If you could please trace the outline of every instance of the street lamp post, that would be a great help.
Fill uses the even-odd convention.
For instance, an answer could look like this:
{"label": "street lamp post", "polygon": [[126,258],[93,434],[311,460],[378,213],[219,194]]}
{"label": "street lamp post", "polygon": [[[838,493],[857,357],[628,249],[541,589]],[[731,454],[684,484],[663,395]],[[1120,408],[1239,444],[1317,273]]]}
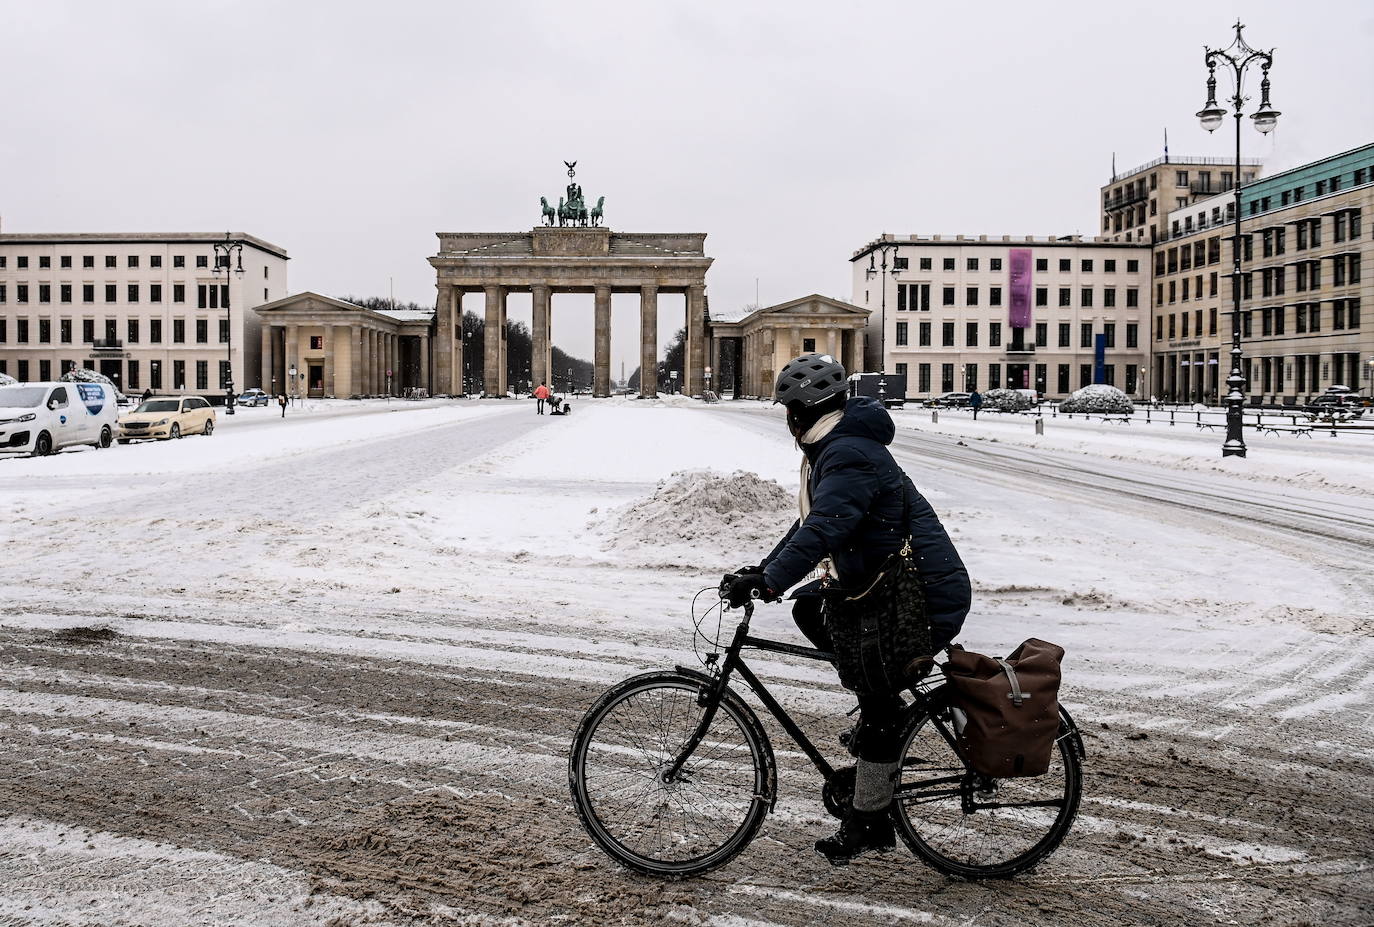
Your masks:
{"label": "street lamp post", "polygon": [[1258,63],[1262,71],[1260,107],[1250,116],[1257,131],[1267,134],[1273,130],[1280,113],[1271,107],[1269,73],[1273,50],[1261,51],[1250,47],[1242,37],[1243,24],[1236,21],[1234,42],[1223,50],[1204,46],[1206,64],[1209,74],[1207,81],[1208,98],[1203,110],[1196,114],[1203,128],[1211,133],[1221,126],[1228,112],[1217,104],[1215,71],[1218,65],[1229,65],[1233,73],[1234,93],[1230,101],[1235,122],[1234,219],[1232,286],[1233,305],[1232,320],[1231,369],[1227,379],[1228,392],[1226,396],[1227,416],[1226,436],[1222,450],[1223,456],[1247,456],[1243,435],[1244,377],[1242,371],[1241,318],[1241,125],[1246,98],[1243,92],[1243,77],[1250,64]]}
{"label": "street lamp post", "polygon": [[232,356],[232,337],[233,327],[229,296],[231,265],[235,276],[242,278],[244,271],[242,264],[243,241],[233,240],[227,231],[224,242],[213,242],[213,248],[215,257],[212,272],[217,281],[222,271],[224,275],[223,308],[226,314],[226,350],[227,372],[222,384],[225,394],[226,416],[235,414],[235,395],[233,385]]}
{"label": "street lamp post", "polygon": [[[896,243],[882,243],[870,252],[870,265],[865,272],[866,278],[871,280],[876,276],[881,276],[880,346],[878,396],[880,403],[886,406],[886,382],[885,377],[886,355],[886,289],[889,275],[897,273],[895,253],[897,249]],[[875,256],[880,257],[881,261],[875,267]],[[893,261],[889,264],[889,253],[893,253]]]}

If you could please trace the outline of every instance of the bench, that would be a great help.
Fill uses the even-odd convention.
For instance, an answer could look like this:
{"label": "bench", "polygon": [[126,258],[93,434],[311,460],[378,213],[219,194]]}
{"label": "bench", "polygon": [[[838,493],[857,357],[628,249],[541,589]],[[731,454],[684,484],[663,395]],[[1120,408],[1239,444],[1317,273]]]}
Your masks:
{"label": "bench", "polygon": [[1264,433],[1278,434],[1289,433],[1295,436],[1304,435],[1310,438],[1312,437],[1312,426],[1306,426],[1294,425],[1290,426],[1276,425],[1267,425],[1261,424],[1255,426],[1257,432]]}

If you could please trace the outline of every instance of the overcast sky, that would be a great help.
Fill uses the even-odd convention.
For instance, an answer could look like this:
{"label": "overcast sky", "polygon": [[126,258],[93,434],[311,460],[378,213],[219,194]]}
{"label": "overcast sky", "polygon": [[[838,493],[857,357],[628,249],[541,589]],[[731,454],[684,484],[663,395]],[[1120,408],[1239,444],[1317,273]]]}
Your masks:
{"label": "overcast sky", "polygon": [[[1252,46],[1276,46],[1272,100],[1284,114],[1272,139],[1246,129],[1245,150],[1278,170],[1374,140],[1374,2],[1119,3],[784,3],[406,2],[81,2],[0,0],[0,85],[5,88],[0,150],[0,214],[5,232],[245,230],[287,248],[291,289],[382,296],[433,304],[435,232],[526,230],[538,221],[540,195],[555,199],[566,183],[562,160],[578,160],[578,179],[589,196],[606,196],[607,224],[620,231],[706,231],[711,306],[723,315],[758,298],[766,305],[816,291],[849,299],[848,256],[879,233],[1095,234],[1098,187],[1108,179],[1113,151],[1121,170],[1160,156],[1166,126],[1172,155],[1229,155],[1231,136],[1203,134],[1192,115],[1204,102],[1203,44],[1226,45],[1241,7]],[[591,357],[591,297],[555,299],[554,337],[561,347]],[[614,356],[634,366],[636,297],[616,298]],[[664,335],[681,325],[681,298],[661,299]],[[528,319],[528,297],[512,297],[513,316]]]}

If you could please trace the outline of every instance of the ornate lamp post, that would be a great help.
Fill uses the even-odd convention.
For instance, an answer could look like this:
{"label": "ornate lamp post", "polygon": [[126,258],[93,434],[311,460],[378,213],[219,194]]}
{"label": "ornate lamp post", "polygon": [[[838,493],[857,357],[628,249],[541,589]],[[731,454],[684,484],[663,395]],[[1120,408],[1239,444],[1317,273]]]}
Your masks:
{"label": "ornate lamp post", "polygon": [[1209,72],[1207,83],[1208,98],[1203,110],[1196,114],[1203,128],[1211,133],[1223,124],[1228,111],[1217,104],[1215,71],[1218,65],[1229,66],[1233,73],[1234,93],[1230,100],[1235,124],[1234,217],[1232,292],[1233,298],[1231,360],[1231,369],[1226,381],[1227,427],[1222,456],[1247,456],[1243,435],[1244,377],[1242,371],[1241,318],[1241,126],[1246,98],[1243,92],[1243,77],[1250,64],[1258,63],[1262,71],[1260,107],[1250,116],[1256,129],[1265,135],[1273,130],[1280,113],[1271,107],[1269,71],[1272,64],[1272,49],[1267,52],[1251,48],[1242,37],[1243,23],[1235,23],[1236,36],[1232,44],[1223,50],[1205,46],[1205,63]]}
{"label": "ornate lamp post", "polygon": [[222,271],[224,275],[223,308],[226,314],[226,350],[227,374],[223,379],[222,387],[225,391],[225,415],[235,415],[235,394],[233,386],[232,355],[232,336],[233,328],[229,297],[231,266],[233,275],[242,278],[244,271],[242,264],[243,241],[231,239],[230,233],[226,232],[225,241],[213,243],[214,255],[213,273],[217,281]]}
{"label": "ornate lamp post", "polygon": [[[882,243],[870,252],[870,266],[865,271],[866,278],[872,280],[876,276],[881,276],[880,352],[879,365],[879,402],[886,406],[886,385],[885,376],[886,354],[886,291],[888,276],[897,272],[895,254],[898,246],[894,243]],[[889,265],[889,253],[895,256]],[[880,257],[881,261],[875,265],[875,257]]]}

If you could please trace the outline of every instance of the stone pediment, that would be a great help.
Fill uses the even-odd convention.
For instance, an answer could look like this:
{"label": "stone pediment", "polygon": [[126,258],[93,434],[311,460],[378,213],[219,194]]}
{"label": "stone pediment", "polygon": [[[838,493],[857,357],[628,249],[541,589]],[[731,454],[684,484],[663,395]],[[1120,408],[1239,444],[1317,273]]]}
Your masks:
{"label": "stone pediment", "polygon": [[851,314],[866,317],[870,314],[871,310],[837,299],[817,294],[813,294],[757,310],[754,315],[802,315],[809,314],[840,315]]}
{"label": "stone pediment", "polygon": [[370,311],[355,304],[309,291],[305,291],[254,307],[254,311],[263,315],[282,312],[321,311],[364,313]]}

